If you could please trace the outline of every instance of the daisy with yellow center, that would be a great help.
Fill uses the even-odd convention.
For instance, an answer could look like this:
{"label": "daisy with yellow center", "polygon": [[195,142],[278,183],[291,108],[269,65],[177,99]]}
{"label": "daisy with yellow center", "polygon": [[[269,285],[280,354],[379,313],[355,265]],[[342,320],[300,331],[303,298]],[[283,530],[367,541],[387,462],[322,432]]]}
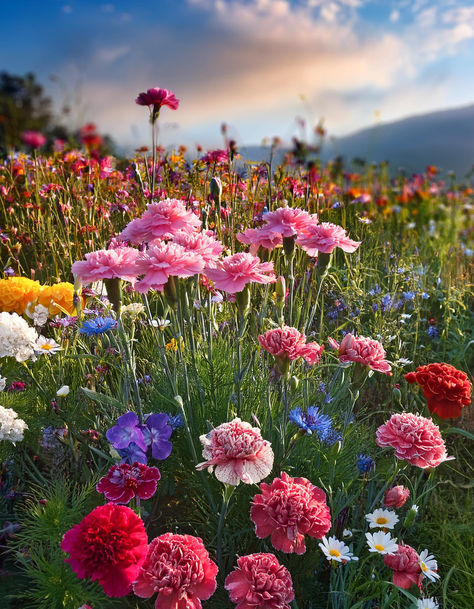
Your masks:
{"label": "daisy with yellow center", "polygon": [[369,547],[370,552],[378,553],[383,555],[388,554],[392,554],[398,551],[398,546],[394,539],[391,537],[390,533],[386,533],[381,531],[379,531],[372,534],[370,533],[366,533],[367,542]]}
{"label": "daisy with yellow center", "polygon": [[435,597],[432,597],[428,598],[422,598],[417,600],[417,609],[439,609],[439,605],[434,598]]}
{"label": "daisy with yellow center", "polygon": [[399,519],[395,512],[388,510],[379,508],[368,514],[365,517],[368,522],[371,529],[375,528],[394,529],[395,524],[399,522]]}
{"label": "daisy with yellow center", "polygon": [[345,545],[343,541],[338,541],[336,537],[332,536],[328,539],[324,536],[321,543],[318,544],[328,560],[345,563],[351,560],[357,561],[358,557],[354,556],[351,552],[348,546]]}
{"label": "daisy with yellow center", "polygon": [[58,352],[61,348],[59,344],[55,340],[51,338],[47,338],[43,336],[40,336],[37,341],[35,347],[35,352],[38,354],[44,353],[49,354],[53,354]]}
{"label": "daisy with yellow center", "polygon": [[426,577],[433,582],[440,578],[437,572],[437,561],[435,560],[433,555],[429,555],[429,551],[426,549],[420,553],[419,558],[419,563],[424,577]]}

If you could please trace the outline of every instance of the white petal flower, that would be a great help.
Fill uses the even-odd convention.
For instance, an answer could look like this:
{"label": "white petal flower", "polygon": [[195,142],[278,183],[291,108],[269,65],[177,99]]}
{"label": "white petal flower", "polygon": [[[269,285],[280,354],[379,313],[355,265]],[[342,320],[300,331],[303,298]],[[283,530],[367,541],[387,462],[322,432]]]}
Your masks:
{"label": "white petal flower", "polygon": [[336,537],[332,536],[328,539],[324,536],[321,543],[318,544],[321,549],[329,561],[333,560],[339,562],[345,563],[351,560],[357,561],[358,557],[354,556],[351,552],[348,546],[345,545],[344,542],[337,540]]}
{"label": "white petal flower", "polygon": [[1,312],[0,315],[0,357],[13,357],[19,362],[25,361],[34,356],[35,345],[38,338],[36,330],[28,325],[27,321],[16,313]]}
{"label": "white petal flower", "polygon": [[399,518],[394,511],[379,508],[370,513],[365,516],[366,519],[369,523],[369,528],[378,528],[393,529],[395,525],[399,522]]}
{"label": "white petal flower", "polygon": [[24,430],[29,428],[23,419],[19,419],[17,413],[12,409],[5,408],[0,405],[0,440],[7,440],[14,443],[23,440]]}
{"label": "white petal flower", "polygon": [[437,567],[438,569],[437,561],[435,560],[433,555],[429,555],[429,551],[426,549],[420,553],[419,558],[419,563],[424,577],[426,577],[434,582],[441,577],[437,573]]}
{"label": "white petal flower", "polygon": [[58,352],[61,348],[60,346],[54,339],[50,338],[49,339],[41,335],[38,339],[35,346],[35,350],[37,354],[45,353],[49,354],[53,354]]}
{"label": "white petal flower", "polygon": [[70,390],[69,386],[67,385],[61,386],[58,390],[56,395],[59,397],[65,397],[69,394]]}
{"label": "white petal flower", "polygon": [[417,609],[439,609],[439,605],[433,597],[429,597],[431,598],[422,598],[417,600]]}
{"label": "white petal flower", "polygon": [[366,533],[367,542],[369,546],[369,551],[378,553],[383,555],[388,554],[392,554],[398,551],[398,545],[389,533],[379,531],[373,534]]}
{"label": "white petal flower", "polygon": [[0,391],[3,391],[5,389],[6,383],[6,377],[2,377],[0,374]]}

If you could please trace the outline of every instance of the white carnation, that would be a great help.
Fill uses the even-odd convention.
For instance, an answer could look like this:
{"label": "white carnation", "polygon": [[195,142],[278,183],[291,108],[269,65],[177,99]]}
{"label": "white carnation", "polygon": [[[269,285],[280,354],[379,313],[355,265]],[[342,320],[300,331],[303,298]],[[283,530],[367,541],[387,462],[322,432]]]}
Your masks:
{"label": "white carnation", "polygon": [[25,361],[34,355],[35,347],[38,337],[36,330],[28,325],[26,321],[16,313],[1,312],[0,315],[0,357],[14,357],[19,362]]}
{"label": "white carnation", "polygon": [[23,440],[24,430],[29,428],[23,419],[19,419],[17,413],[12,409],[5,408],[0,405],[0,440],[7,440],[14,443]]}
{"label": "white carnation", "polygon": [[5,389],[6,383],[6,377],[2,377],[0,374],[0,391],[3,391]]}
{"label": "white carnation", "polygon": [[49,313],[48,308],[40,304],[36,304],[33,308],[31,304],[26,310],[26,314],[33,320],[35,326],[39,326],[41,327],[45,325],[48,319]]}

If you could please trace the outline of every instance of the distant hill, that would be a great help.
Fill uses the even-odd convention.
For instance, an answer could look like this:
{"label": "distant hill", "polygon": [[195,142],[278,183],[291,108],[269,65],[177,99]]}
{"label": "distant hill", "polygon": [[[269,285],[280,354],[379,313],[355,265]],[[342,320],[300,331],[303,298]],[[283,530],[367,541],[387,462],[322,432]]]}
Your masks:
{"label": "distant hill", "polygon": [[[465,107],[419,115],[390,123],[373,126],[339,138],[330,138],[325,142],[321,157],[326,161],[339,155],[350,161],[356,157],[372,162],[388,161],[392,170],[396,171],[401,166],[408,172],[422,172],[428,164],[434,165],[446,171],[453,170],[460,179],[474,166],[474,105]],[[244,158],[256,161],[267,159],[269,154],[268,148],[255,146],[242,147],[240,152]],[[279,161],[283,154],[280,150]]]}

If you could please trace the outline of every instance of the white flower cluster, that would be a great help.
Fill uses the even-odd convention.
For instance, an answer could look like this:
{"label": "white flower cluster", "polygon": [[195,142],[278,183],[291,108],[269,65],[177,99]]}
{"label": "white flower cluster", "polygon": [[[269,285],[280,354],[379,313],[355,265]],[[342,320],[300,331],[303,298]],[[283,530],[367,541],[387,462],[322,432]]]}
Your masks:
{"label": "white flower cluster", "polygon": [[129,304],[122,307],[121,310],[121,314],[124,315],[128,315],[132,317],[133,317],[137,316],[145,311],[145,307],[142,303],[134,302]]}
{"label": "white flower cluster", "polygon": [[12,409],[5,408],[0,405],[0,440],[7,440],[14,443],[23,440],[24,430],[28,428],[27,424],[21,419],[17,418],[17,413]]}
{"label": "white flower cluster", "polygon": [[0,374],[0,391],[3,391],[5,389],[6,383],[6,377],[2,377]]}
{"label": "white flower cluster", "polygon": [[27,322],[16,313],[1,312],[0,315],[0,358],[9,356],[14,357],[19,362],[25,361],[34,355],[36,343],[38,339],[38,335],[35,329],[29,326]]}
{"label": "white flower cluster", "polygon": [[48,308],[40,304],[36,304],[36,306],[31,305],[26,309],[26,313],[30,319],[32,319],[35,326],[41,327],[45,325],[48,319],[49,313]]}

